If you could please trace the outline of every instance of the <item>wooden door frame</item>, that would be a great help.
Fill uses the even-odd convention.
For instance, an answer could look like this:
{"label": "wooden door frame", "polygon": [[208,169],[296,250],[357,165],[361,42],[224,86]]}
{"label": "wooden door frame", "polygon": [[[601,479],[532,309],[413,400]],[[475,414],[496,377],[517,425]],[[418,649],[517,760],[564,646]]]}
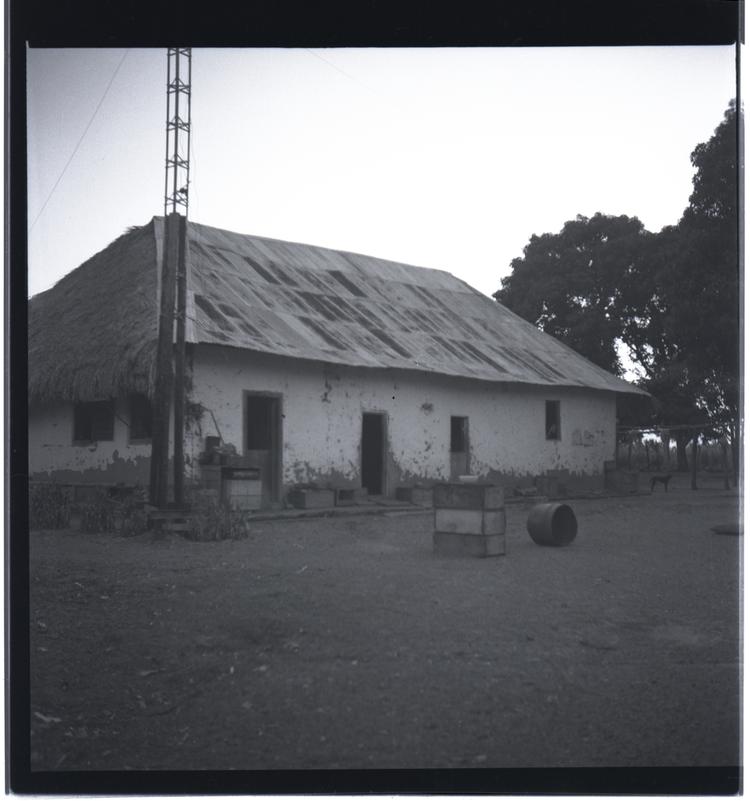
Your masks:
{"label": "wooden door frame", "polygon": [[272,485],[269,489],[271,503],[281,501],[283,482],[283,450],[284,440],[283,421],[284,417],[283,410],[283,393],[258,390],[243,390],[242,403],[242,454],[247,453],[248,415],[248,397],[261,397],[276,400],[278,413],[275,429],[272,433],[271,461]]}

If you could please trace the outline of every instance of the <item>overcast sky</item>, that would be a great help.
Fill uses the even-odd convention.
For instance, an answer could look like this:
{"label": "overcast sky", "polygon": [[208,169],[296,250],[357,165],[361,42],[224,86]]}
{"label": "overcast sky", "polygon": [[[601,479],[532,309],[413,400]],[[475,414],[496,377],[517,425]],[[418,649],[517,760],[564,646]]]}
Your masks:
{"label": "overcast sky", "polygon": [[[392,49],[193,49],[190,220],[234,231],[332,247],[449,271],[490,295],[533,234],[559,231],[566,219],[597,213],[637,215],[652,232],[678,221],[691,192],[691,149],[711,136],[735,92],[734,47]],[[32,50],[28,51],[28,140],[29,296],[44,290],[131,227],[163,213],[166,50]]]}

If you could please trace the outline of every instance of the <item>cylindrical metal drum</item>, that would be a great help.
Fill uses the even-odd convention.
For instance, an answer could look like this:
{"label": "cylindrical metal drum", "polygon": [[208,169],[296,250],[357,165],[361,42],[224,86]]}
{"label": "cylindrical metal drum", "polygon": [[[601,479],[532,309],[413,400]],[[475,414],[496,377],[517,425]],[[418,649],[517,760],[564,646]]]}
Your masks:
{"label": "cylindrical metal drum", "polygon": [[577,521],[572,509],[567,504],[553,503],[542,503],[536,505],[531,509],[527,522],[527,529],[533,541],[538,545],[553,546],[562,546],[570,544],[575,538],[577,533]]}

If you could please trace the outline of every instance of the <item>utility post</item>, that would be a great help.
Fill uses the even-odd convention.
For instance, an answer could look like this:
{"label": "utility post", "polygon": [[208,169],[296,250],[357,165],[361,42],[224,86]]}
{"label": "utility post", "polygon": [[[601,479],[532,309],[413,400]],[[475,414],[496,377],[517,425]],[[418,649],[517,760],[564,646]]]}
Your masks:
{"label": "utility post", "polygon": [[164,244],[161,277],[161,295],[156,363],[156,371],[154,395],[152,406],[152,448],[150,482],[150,503],[160,509],[165,509],[168,500],[169,438],[169,428],[174,382],[173,351],[177,268],[181,225],[181,215],[174,213],[164,219]]}
{"label": "utility post", "polygon": [[174,501],[177,508],[184,504],[184,466],[185,402],[185,358],[186,354],[185,337],[186,308],[187,232],[186,217],[174,214],[169,218],[176,217],[179,223],[176,274],[176,312],[175,345],[174,398],[174,456],[173,460],[174,478]]}
{"label": "utility post", "polygon": [[[191,48],[168,48],[167,89],[166,158],[164,204],[164,247],[162,267],[155,383],[153,403],[152,448],[150,483],[150,503],[163,510],[168,502],[169,442],[170,410],[174,403],[174,443],[173,458],[174,480],[174,504],[179,507],[184,504],[184,419],[185,397],[185,322],[188,256],[187,251],[187,214],[188,206],[191,98]],[[181,206],[185,214],[178,213]]]}

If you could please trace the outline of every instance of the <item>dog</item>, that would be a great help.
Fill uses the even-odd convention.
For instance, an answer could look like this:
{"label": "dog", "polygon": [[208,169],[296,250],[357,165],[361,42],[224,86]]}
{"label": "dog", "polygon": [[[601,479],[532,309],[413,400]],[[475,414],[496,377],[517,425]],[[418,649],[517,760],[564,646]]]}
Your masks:
{"label": "dog", "polygon": [[661,483],[664,487],[664,491],[667,492],[668,490],[668,484],[671,479],[671,475],[661,475],[652,477],[651,482],[651,492],[653,492],[656,484]]}

